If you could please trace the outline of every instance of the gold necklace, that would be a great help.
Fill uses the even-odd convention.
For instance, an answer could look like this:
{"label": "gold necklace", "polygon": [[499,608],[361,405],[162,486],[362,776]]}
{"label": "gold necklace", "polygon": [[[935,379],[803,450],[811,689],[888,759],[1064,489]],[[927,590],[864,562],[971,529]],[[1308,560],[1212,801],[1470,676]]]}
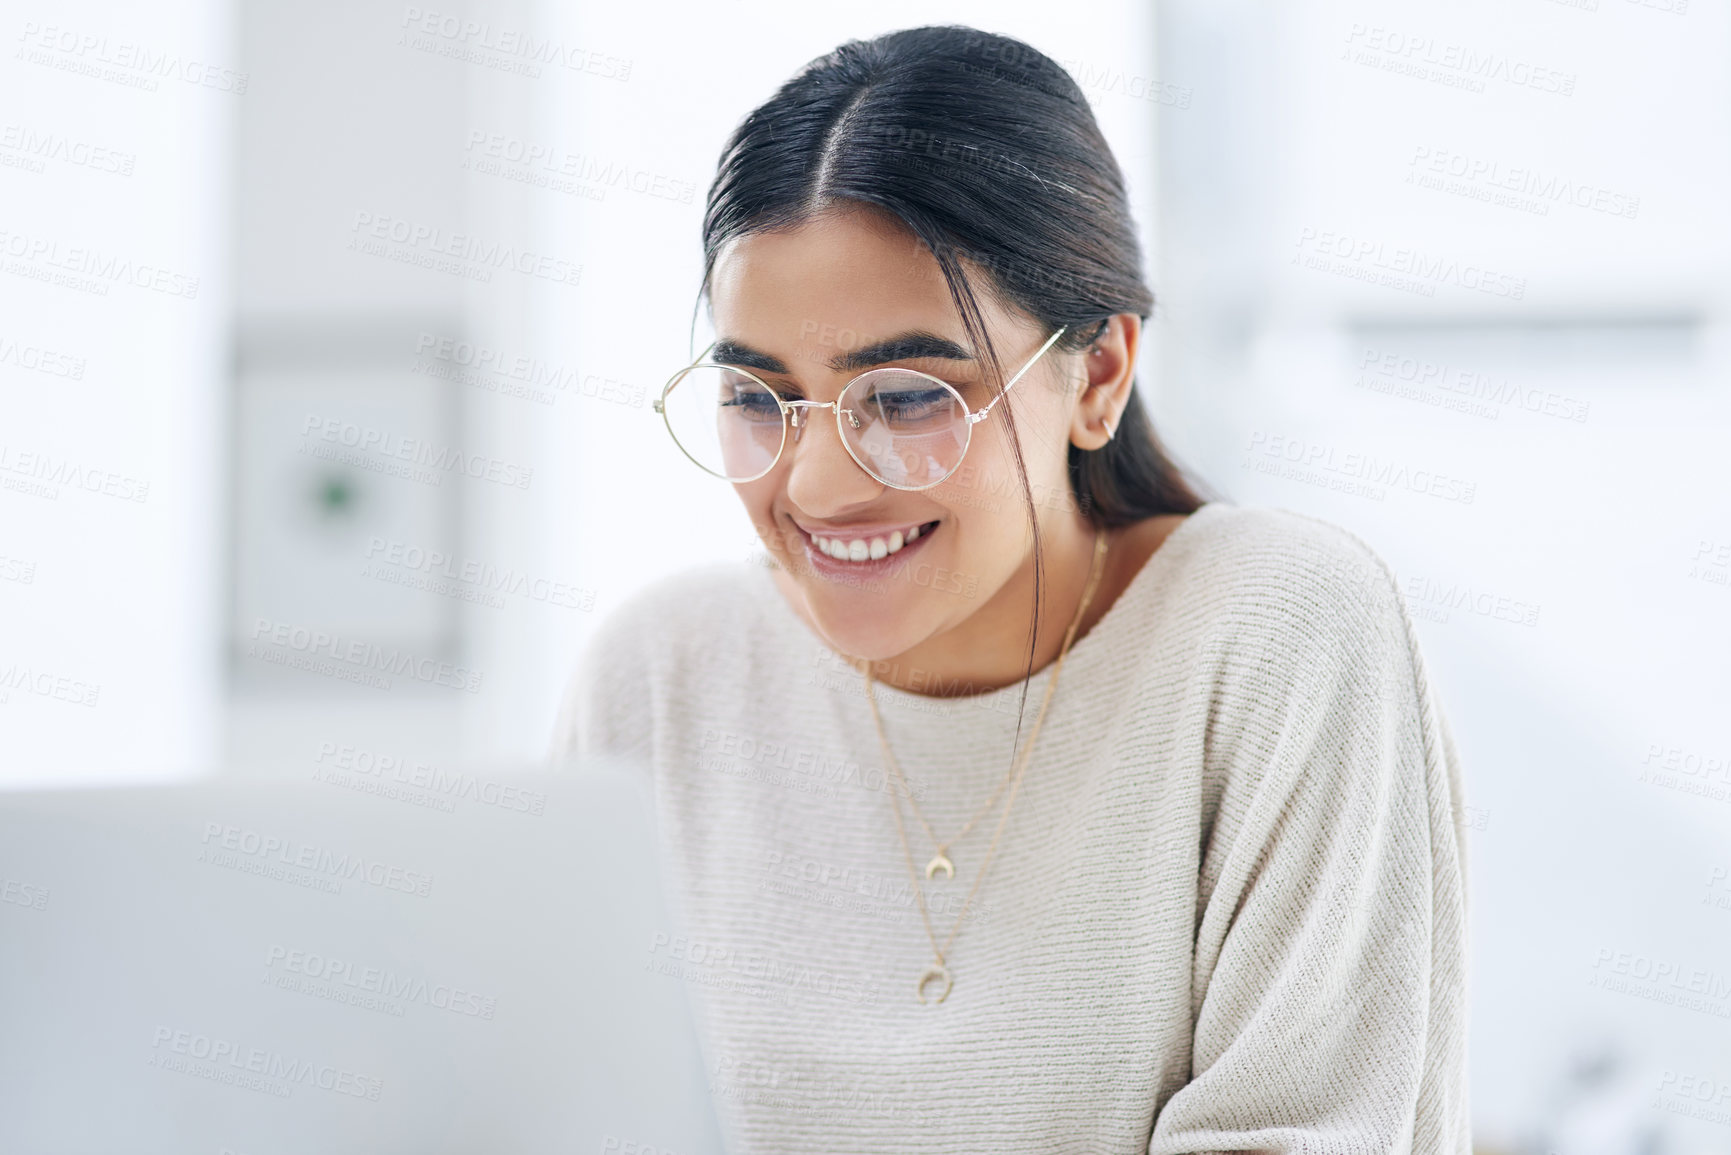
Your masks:
{"label": "gold necklace", "polygon": [[[939,947],[912,858],[899,801],[900,794],[906,792],[905,781],[888,744],[875,698],[869,662],[864,669],[867,696],[887,767],[896,777],[896,786],[891,793],[893,811],[909,874],[935,960],[920,976],[915,994],[922,1005],[927,1003],[926,988],[934,979],[944,984],[935,1001],[942,1003],[954,985],[944,957],[955,938],[979,888],[1004,829],[1020,785],[1021,774],[1029,760],[1060,675],[1063,664],[1102,575],[1107,546],[1107,530],[1099,526],[1089,576],[1078,610],[1068,629],[1031,732],[1006,781],[1010,784],[1009,798],[972,887],[943,946]],[[1002,784],[987,805],[955,837],[939,846],[939,853],[932,861],[949,864],[942,850],[962,836],[1003,790]],[[921,814],[927,833],[937,840]],[[909,803],[920,813],[909,791]],[[928,864],[927,877],[931,877],[933,866]]]}
{"label": "gold necklace", "polygon": [[[926,866],[925,875],[929,881],[940,868],[946,872],[946,878],[953,878],[955,873],[953,861],[947,855],[948,847],[960,841],[993,806],[1015,773],[1016,765],[1014,759],[1010,770],[991,796],[956,834],[946,840],[940,840],[924,816],[911,792],[907,793],[909,803],[927,835],[936,846],[936,852]],[[868,698],[886,756],[886,762],[894,763],[893,755],[889,754],[875,700],[870,694],[870,662],[859,665],[868,680]],[[1093,588],[1090,584],[1071,628],[1073,633],[1092,598]],[[1103,530],[1097,533],[1097,550],[1105,550]],[[1090,581],[1095,581],[1091,567]]]}

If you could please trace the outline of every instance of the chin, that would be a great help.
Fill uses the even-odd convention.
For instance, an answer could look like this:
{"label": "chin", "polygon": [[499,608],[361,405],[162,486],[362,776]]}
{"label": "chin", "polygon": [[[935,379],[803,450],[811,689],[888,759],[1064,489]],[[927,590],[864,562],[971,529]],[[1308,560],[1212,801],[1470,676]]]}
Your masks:
{"label": "chin", "polygon": [[881,630],[869,630],[856,633],[826,631],[826,636],[833,647],[843,654],[853,658],[878,664],[888,662],[909,650],[920,639],[909,637],[905,642],[887,638]]}
{"label": "chin", "polygon": [[815,590],[802,582],[807,598],[807,611],[827,642],[846,655],[870,661],[882,661],[906,652],[928,635],[917,627],[906,591],[899,597],[888,592],[876,594],[839,587],[833,591]]}

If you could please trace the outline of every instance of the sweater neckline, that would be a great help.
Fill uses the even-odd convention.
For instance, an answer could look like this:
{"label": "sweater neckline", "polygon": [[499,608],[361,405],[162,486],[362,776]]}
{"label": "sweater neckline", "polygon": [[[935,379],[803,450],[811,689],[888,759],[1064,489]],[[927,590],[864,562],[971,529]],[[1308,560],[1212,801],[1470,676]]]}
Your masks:
{"label": "sweater neckline", "polygon": [[[1088,634],[1073,643],[1065,663],[1079,681],[1108,651],[1110,640],[1143,608],[1141,604],[1166,586],[1163,579],[1174,564],[1177,553],[1173,546],[1187,541],[1194,524],[1224,506],[1222,502],[1212,501],[1203,503],[1170,532]],[[887,708],[949,718],[978,711],[1015,714],[1024,678],[1005,686],[971,695],[938,697],[906,690],[878,681],[874,683],[874,693]],[[805,640],[833,654],[833,649],[793,610],[766,569],[761,571],[763,579],[769,586],[777,622],[790,625]],[[1037,711],[1040,696],[1056,664],[1055,658],[1027,678],[1027,708]],[[865,676],[838,658],[844,676],[855,678],[863,688]]]}

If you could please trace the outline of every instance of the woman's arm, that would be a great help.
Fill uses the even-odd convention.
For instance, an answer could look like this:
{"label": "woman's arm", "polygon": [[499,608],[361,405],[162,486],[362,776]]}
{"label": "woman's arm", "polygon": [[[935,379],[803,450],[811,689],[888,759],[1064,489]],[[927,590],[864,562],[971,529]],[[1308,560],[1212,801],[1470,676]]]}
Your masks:
{"label": "woman's arm", "polygon": [[1221,646],[1222,691],[1211,745],[1228,763],[1228,781],[1204,856],[1202,909],[1194,965],[1192,1079],[1166,1102],[1153,1128],[1150,1155],[1214,1151],[1471,1155],[1467,1082],[1464,861],[1454,820],[1461,806],[1458,764],[1446,726],[1427,687],[1413,632],[1387,568],[1377,559],[1374,581],[1314,587],[1247,664],[1246,646]]}

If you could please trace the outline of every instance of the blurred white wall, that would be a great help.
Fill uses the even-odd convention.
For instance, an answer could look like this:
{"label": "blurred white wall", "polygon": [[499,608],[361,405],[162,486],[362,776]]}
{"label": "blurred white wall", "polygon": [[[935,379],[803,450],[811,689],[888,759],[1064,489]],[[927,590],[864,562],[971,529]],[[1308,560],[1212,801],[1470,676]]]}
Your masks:
{"label": "blurred white wall", "polygon": [[[561,208],[531,187],[481,170],[488,138],[530,136],[556,96],[552,80],[465,59],[480,23],[419,7],[241,3],[242,42],[260,77],[242,125],[236,436],[240,444],[229,655],[234,690],[226,750],[231,770],[300,770],[330,749],[358,748],[383,757],[531,757],[545,740],[544,683],[554,623],[584,612],[594,598],[551,562],[570,496],[562,494],[552,406],[581,406],[581,383],[553,369],[557,384],[529,384],[545,367],[547,330],[578,309],[584,261],[559,234]],[[524,8],[498,3],[486,15],[500,32],[534,27]]]}
{"label": "blurred white wall", "polygon": [[233,130],[248,78],[235,50],[228,7],[216,0],[172,0],[143,10],[121,3],[6,4],[7,59],[0,69],[0,788],[59,782],[163,779],[214,763],[223,703],[219,648],[227,327],[233,306],[229,222],[233,208]]}

